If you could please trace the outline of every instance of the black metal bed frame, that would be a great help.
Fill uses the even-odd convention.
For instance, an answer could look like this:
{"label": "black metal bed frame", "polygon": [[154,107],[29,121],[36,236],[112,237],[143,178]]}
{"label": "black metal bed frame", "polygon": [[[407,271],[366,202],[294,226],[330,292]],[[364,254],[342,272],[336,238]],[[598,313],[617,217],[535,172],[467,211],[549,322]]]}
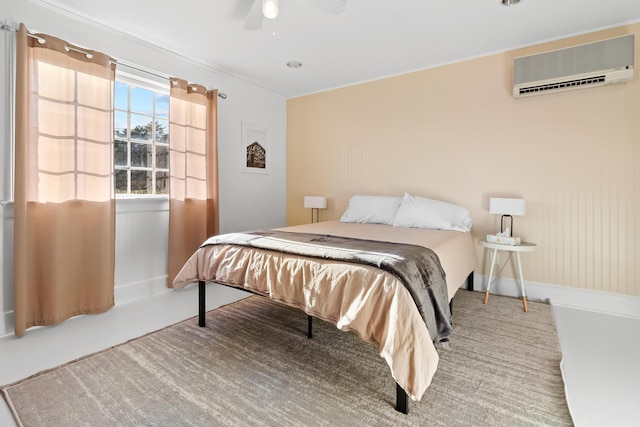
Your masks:
{"label": "black metal bed frame", "polygon": [[[198,324],[201,328],[206,326],[206,290],[205,288],[206,282],[202,280],[198,282],[199,289],[198,298]],[[406,392],[400,385],[396,383],[396,403],[395,410],[404,414],[408,414],[408,397]],[[310,340],[312,337],[312,332],[313,316],[307,315],[307,336]],[[474,291],[474,285],[473,270],[468,276],[466,280],[467,290]],[[256,295],[264,296],[264,295],[242,288],[241,289]],[[453,315],[452,303],[450,301],[450,310]]]}

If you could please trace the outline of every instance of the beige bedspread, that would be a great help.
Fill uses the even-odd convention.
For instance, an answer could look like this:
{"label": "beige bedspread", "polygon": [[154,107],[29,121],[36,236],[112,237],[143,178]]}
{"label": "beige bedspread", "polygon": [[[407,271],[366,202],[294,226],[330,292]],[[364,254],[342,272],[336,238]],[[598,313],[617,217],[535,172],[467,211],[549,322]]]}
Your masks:
{"label": "beige bedspread", "polygon": [[[412,399],[419,400],[429,385],[436,370],[439,358],[426,326],[406,288],[396,277],[375,267],[292,255],[241,246],[225,245],[202,246],[187,262],[173,282],[174,289],[181,289],[189,283],[205,280],[247,289],[300,309],[311,315],[333,323],[341,330],[354,331],[364,340],[374,343],[389,366],[393,377]],[[428,247],[437,253],[447,276],[447,286],[450,299],[476,264],[470,234],[460,232],[396,228],[384,225],[342,223],[335,221],[286,228],[281,230],[316,233],[420,245]],[[472,262],[466,259],[471,254]]]}

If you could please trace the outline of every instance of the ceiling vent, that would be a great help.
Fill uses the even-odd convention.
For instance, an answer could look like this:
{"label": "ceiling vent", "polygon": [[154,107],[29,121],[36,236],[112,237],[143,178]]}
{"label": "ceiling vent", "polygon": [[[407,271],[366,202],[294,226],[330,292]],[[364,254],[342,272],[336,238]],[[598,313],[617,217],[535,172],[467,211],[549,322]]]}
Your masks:
{"label": "ceiling vent", "polygon": [[634,58],[634,34],[605,40],[524,57],[514,58],[514,76],[513,97],[517,98],[591,87],[629,82],[633,78]]}

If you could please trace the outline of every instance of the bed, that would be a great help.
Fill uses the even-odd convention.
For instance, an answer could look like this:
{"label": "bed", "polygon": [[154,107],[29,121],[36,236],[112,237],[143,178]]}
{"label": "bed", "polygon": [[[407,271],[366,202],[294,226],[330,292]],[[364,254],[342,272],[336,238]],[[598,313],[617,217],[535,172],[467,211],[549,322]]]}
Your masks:
{"label": "bed", "polygon": [[[199,283],[199,323],[204,326],[205,282],[213,282],[246,290],[302,310],[309,316],[309,336],[311,336],[311,318],[315,317],[331,323],[344,331],[353,331],[363,340],[375,344],[388,365],[397,384],[396,410],[408,413],[407,397],[419,401],[435,375],[439,359],[436,346],[448,343],[452,333],[446,321],[425,319],[425,312],[432,310],[451,321],[450,302],[461,285],[471,286],[476,257],[470,233],[461,231],[395,226],[390,224],[347,222],[340,220],[244,233],[231,233],[210,238],[191,256],[172,283],[176,291],[192,283]],[[364,244],[368,247],[397,247],[403,250],[418,248],[435,255],[436,270],[432,294],[439,295],[432,308],[430,302],[423,308],[417,303],[414,295],[397,273],[379,264],[378,256],[388,257],[385,251],[340,248],[351,255],[363,253],[376,259],[371,263],[333,257],[335,239],[341,242]]]}

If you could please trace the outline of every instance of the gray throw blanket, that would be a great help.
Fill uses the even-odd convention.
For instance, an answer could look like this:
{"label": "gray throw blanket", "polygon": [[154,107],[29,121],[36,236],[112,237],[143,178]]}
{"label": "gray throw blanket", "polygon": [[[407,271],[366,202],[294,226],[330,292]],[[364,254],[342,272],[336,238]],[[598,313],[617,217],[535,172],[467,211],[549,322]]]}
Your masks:
{"label": "gray throw blanket", "polygon": [[434,343],[446,343],[453,334],[445,275],[437,255],[430,249],[415,245],[368,240],[317,234],[288,232],[275,230],[259,230],[245,233],[232,233],[211,237],[201,246],[220,244],[239,245],[297,255],[370,265],[385,270],[399,279],[409,291],[428,329]]}

